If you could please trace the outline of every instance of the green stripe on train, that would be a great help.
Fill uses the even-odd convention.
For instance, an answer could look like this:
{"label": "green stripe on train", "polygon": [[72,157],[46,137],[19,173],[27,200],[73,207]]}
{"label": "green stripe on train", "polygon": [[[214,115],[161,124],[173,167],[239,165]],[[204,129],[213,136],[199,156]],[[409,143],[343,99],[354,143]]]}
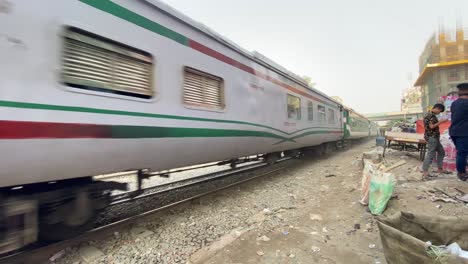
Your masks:
{"label": "green stripe on train", "polygon": [[271,127],[265,125],[248,122],[232,120],[212,119],[193,117],[170,115],[156,114],[137,112],[104,109],[72,106],[52,105],[46,104],[30,103],[22,102],[4,101],[0,101],[0,107],[20,108],[27,109],[49,110],[54,111],[79,112],[84,113],[102,114],[115,115],[139,117],[169,119],[193,121],[209,122],[218,123],[235,124],[246,125],[265,128],[288,135],[292,135],[296,133],[313,129],[329,129],[328,133],[333,130],[337,132],[338,128],[323,128],[311,127],[295,131],[290,133]]}
{"label": "green stripe on train", "polygon": [[283,143],[287,141],[293,140],[293,141],[299,138],[300,138],[311,135],[322,134],[327,134],[331,132],[332,131],[310,131],[305,133],[289,138],[287,139],[289,140],[283,140],[274,144],[275,145]]}
{"label": "green stripe on train", "polygon": [[153,21],[144,17],[108,0],[78,0],[100,10],[108,13],[132,23],[153,32],[168,38],[177,42],[183,45],[188,46],[189,42],[188,38],[181,34],[176,32]]}

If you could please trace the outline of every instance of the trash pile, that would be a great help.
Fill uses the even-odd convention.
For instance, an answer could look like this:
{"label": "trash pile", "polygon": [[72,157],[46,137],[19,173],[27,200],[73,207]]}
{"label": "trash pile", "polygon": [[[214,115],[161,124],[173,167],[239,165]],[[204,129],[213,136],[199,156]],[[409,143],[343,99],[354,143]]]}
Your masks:
{"label": "trash pile", "polygon": [[468,202],[468,194],[458,188],[453,188],[453,191],[445,190],[444,190],[438,187],[434,187],[433,189],[429,189],[424,191],[424,194],[418,196],[417,198],[418,200],[425,199],[429,200],[433,202],[456,203],[462,203],[467,204]]}
{"label": "trash pile", "polygon": [[371,213],[375,215],[381,215],[385,210],[389,201],[392,197],[396,182],[394,175],[390,171],[406,163],[403,161],[387,167],[384,164],[381,151],[378,149],[373,151],[364,153],[363,156],[363,175],[361,185],[362,192],[360,202],[363,205],[368,206]]}
{"label": "trash pile", "polygon": [[447,257],[451,255],[453,256],[457,256],[468,260],[468,251],[463,250],[459,245],[457,242],[453,243],[447,246],[444,245],[440,246],[435,246],[431,244],[433,243],[429,241],[427,242],[426,243],[426,250],[428,251],[428,255],[431,257],[436,261],[440,261]]}
{"label": "trash pile", "polygon": [[[368,207],[369,211],[376,216],[384,254],[388,264],[395,264],[438,263],[443,264],[468,264],[468,216],[465,211],[468,206],[468,186],[459,183],[452,173],[436,173],[437,176],[430,179],[423,179],[420,166],[421,162],[415,155],[408,155],[403,151],[394,150],[387,148],[385,160],[382,155],[383,150],[380,146],[370,151],[363,153],[361,167],[362,171],[360,203]],[[444,165],[448,170],[452,169],[455,154],[453,150],[444,161]],[[452,142],[443,138],[441,141],[445,148],[451,147]],[[395,216],[389,216],[388,211],[398,212]],[[392,203],[385,216],[382,216],[390,203]],[[412,212],[399,212],[402,207]],[[393,193],[398,191],[398,196]]]}

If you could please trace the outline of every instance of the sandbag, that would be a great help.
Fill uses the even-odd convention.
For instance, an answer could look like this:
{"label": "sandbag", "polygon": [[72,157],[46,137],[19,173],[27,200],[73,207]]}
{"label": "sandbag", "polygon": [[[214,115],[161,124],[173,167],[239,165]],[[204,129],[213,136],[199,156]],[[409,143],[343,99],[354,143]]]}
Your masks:
{"label": "sandbag", "polygon": [[426,242],[429,241],[434,245],[447,245],[456,242],[464,249],[468,249],[468,217],[431,216],[402,212],[390,217],[379,219],[378,224],[382,243],[386,260],[388,264],[432,264],[436,263],[443,264],[468,264],[468,260],[452,255],[447,255],[437,260],[428,253]]}
{"label": "sandbag", "polygon": [[394,190],[395,184],[395,180],[393,174],[389,173],[385,173],[376,169],[372,175],[370,182],[369,193],[369,208],[372,214],[377,215],[381,215],[385,210],[389,201],[391,198]]}

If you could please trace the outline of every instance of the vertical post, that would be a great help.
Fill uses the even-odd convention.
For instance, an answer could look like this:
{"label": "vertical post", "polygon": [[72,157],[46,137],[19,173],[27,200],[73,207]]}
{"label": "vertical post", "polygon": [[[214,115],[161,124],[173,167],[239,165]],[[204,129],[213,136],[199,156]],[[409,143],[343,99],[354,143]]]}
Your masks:
{"label": "vertical post", "polygon": [[137,175],[137,187],[139,192],[142,188],[142,184],[143,180],[145,177],[144,172],[143,174],[143,170],[138,170]]}

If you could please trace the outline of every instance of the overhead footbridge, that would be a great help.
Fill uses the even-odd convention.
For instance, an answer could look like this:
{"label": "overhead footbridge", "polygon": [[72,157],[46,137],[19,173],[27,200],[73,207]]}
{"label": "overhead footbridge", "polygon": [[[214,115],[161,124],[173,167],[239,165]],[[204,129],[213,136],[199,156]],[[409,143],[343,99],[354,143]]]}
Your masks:
{"label": "overhead footbridge", "polygon": [[414,120],[422,118],[424,114],[422,111],[410,111],[406,112],[392,112],[376,113],[363,115],[370,120],[375,122],[380,121],[385,121],[402,120],[400,119],[409,120]]}

